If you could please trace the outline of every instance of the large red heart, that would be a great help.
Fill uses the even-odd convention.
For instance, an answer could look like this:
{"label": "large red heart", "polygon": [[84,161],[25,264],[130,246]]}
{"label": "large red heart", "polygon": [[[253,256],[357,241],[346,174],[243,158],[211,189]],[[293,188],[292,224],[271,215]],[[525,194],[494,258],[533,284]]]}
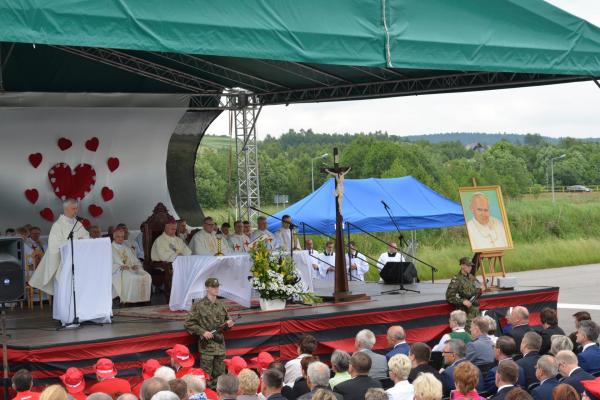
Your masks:
{"label": "large red heart", "polygon": [[99,145],[99,139],[96,137],[92,137],[92,138],[86,141],[85,143],[85,147],[89,150],[93,152],[94,152],[98,149]]}
{"label": "large red heart", "polygon": [[91,227],[91,223],[88,219],[84,218],[83,218],[81,222],[83,226],[87,229],[89,229]]}
{"label": "large red heart", "polygon": [[51,209],[49,208],[44,208],[44,209],[40,211],[40,216],[46,220],[49,221],[53,222],[54,220],[54,215]]}
{"label": "large red heart", "polygon": [[36,190],[38,189],[29,189],[25,191],[25,196],[30,203],[35,204],[37,201],[39,197],[39,192]]}
{"label": "large red heart", "polygon": [[103,213],[103,209],[100,207],[94,204],[93,204],[88,207],[88,210],[91,216],[95,218],[99,216]]}
{"label": "large red heart", "polygon": [[28,159],[31,165],[35,168],[36,168],[41,164],[43,157],[41,153],[34,153],[29,155]]}
{"label": "large red heart", "polygon": [[101,191],[101,195],[104,201],[108,202],[108,201],[112,200],[114,196],[114,191],[107,187],[103,187]]}
{"label": "large red heart", "polygon": [[70,166],[64,163],[60,163],[55,165],[49,170],[48,175],[53,191],[57,197],[63,200],[70,198],[80,200],[84,198],[92,189],[95,183],[96,175],[94,168],[88,164],[80,164],[72,171]]}
{"label": "large red heart", "polygon": [[118,158],[114,157],[110,157],[107,161],[107,165],[110,171],[113,172],[118,168],[120,163]]}
{"label": "large red heart", "polygon": [[66,138],[62,137],[58,139],[58,146],[62,152],[68,149],[72,146],[72,141]]}

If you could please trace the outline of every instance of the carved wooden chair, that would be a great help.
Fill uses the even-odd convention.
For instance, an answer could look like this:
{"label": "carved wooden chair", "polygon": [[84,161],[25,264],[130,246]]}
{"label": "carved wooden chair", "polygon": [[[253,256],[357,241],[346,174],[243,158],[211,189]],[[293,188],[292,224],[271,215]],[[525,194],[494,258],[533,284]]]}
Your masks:
{"label": "carved wooden chair", "polygon": [[140,229],[143,236],[144,261],[143,265],[145,270],[151,275],[153,285],[157,288],[164,287],[165,294],[168,303],[170,296],[172,277],[172,264],[169,262],[156,262],[151,260],[151,251],[154,241],[163,233],[165,224],[168,220],[173,219],[166,208],[163,203],[158,203],[155,207],[152,213],[145,222],[141,224]]}

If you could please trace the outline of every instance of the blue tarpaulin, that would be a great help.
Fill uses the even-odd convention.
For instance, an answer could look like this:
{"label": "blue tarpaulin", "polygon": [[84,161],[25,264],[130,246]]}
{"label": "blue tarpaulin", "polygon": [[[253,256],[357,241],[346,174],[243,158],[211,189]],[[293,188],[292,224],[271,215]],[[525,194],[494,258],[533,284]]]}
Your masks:
{"label": "blue tarpaulin", "polygon": [[[411,176],[383,179],[378,178],[360,179],[344,179],[345,192],[342,208],[343,220],[353,224],[368,232],[378,232],[395,231],[395,227],[382,203],[383,200],[390,208],[390,212],[401,230],[409,230],[464,225],[464,218],[461,205],[446,198]],[[321,232],[331,235],[335,234],[335,200],[334,195],[335,181],[331,178],[317,190],[298,202],[275,214],[279,218],[288,213],[292,218],[293,223],[297,224],[299,233],[316,234]],[[269,228],[272,232],[280,228],[280,221],[270,217],[268,220]],[[351,226],[351,232],[360,233],[359,229]],[[303,226],[303,222],[315,228]]]}

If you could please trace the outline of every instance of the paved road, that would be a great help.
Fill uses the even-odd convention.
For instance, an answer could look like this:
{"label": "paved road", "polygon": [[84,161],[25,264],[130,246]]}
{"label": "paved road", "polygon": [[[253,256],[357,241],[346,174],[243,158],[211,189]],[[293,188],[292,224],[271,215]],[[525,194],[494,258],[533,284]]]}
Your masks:
{"label": "paved road", "polygon": [[534,286],[558,286],[560,289],[558,309],[559,319],[559,326],[563,328],[567,334],[574,331],[574,323],[571,315],[577,311],[584,310],[590,312],[593,320],[600,323],[600,264],[592,264],[587,265],[510,273],[507,275],[517,277],[519,285]]}

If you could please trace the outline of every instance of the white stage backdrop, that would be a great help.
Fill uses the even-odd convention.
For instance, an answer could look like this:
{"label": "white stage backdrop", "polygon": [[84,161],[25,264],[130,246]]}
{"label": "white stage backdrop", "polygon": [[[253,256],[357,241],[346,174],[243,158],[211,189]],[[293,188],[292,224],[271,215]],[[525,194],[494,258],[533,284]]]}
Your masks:
{"label": "white stage backdrop", "polygon": [[[56,219],[61,211],[61,201],[54,193],[54,189],[64,193],[73,193],[73,188],[69,186],[69,181],[92,189],[80,202],[80,215],[105,230],[108,225],[124,222],[134,229],[139,229],[139,224],[149,216],[157,203],[162,201],[175,217],[167,186],[166,165],[168,143],[177,123],[185,112],[185,108],[158,108],[48,107],[0,107],[0,210],[0,229],[20,226],[27,223],[38,225],[47,233],[51,223],[39,214],[46,208],[51,209]],[[69,170],[64,166],[54,169],[54,182],[48,172],[58,163],[67,163],[75,174],[70,180],[65,177]],[[75,169],[79,163],[88,163],[90,167]],[[108,158],[118,159],[118,167],[114,169],[116,163],[113,159],[109,169]],[[95,183],[92,179],[92,167],[95,172]]]}

